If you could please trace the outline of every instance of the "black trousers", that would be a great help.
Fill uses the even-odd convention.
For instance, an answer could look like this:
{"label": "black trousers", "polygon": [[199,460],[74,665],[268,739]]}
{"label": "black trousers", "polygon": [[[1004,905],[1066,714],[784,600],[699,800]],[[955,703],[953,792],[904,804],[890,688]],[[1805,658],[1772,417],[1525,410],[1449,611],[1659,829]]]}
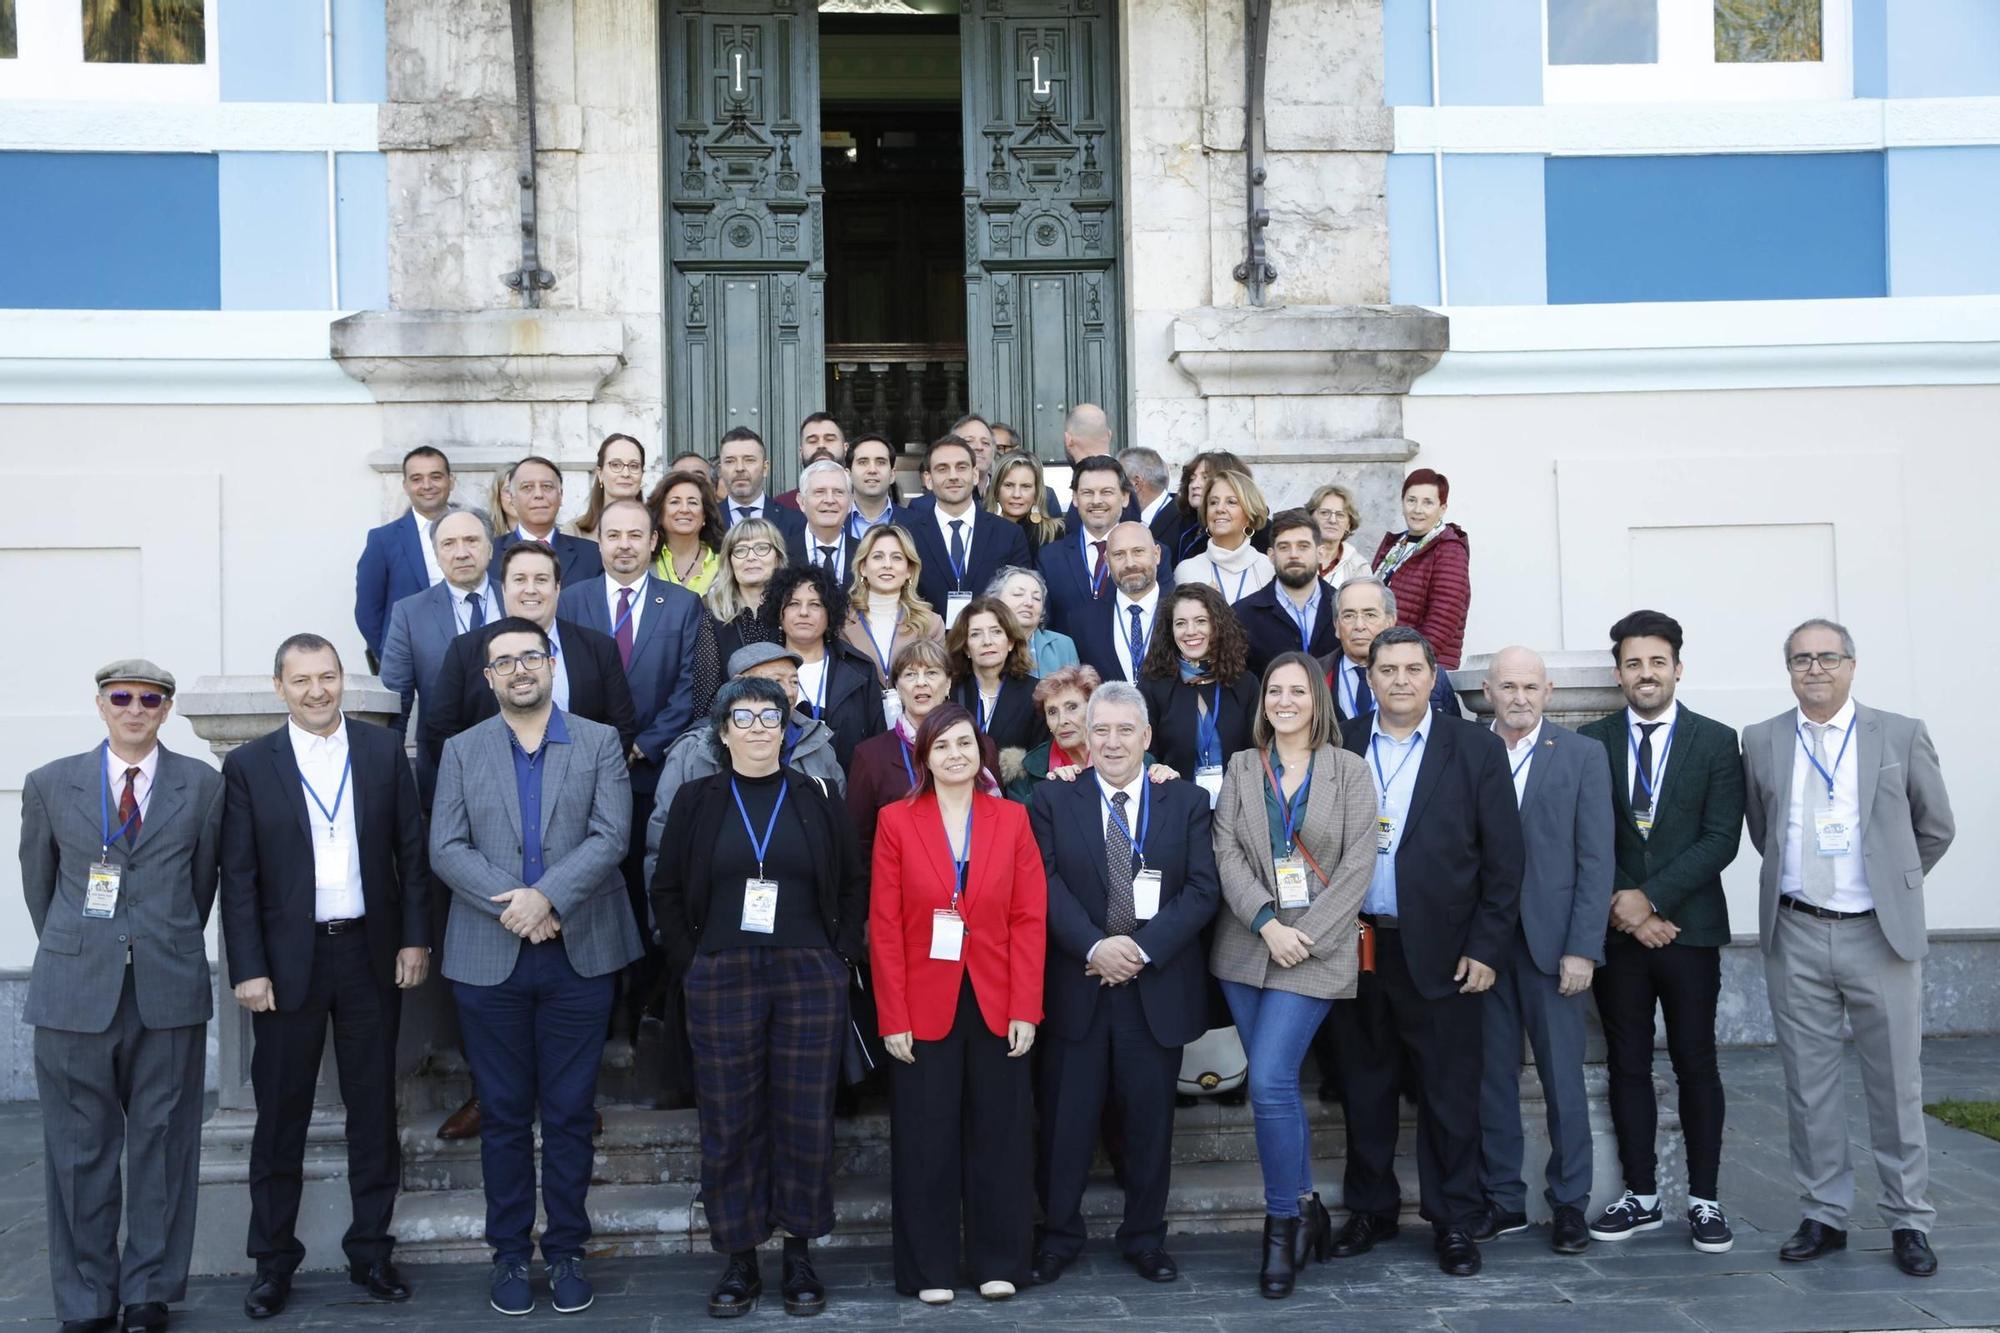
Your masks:
{"label": "black trousers", "polygon": [[1607,943],[1605,964],[1596,970],[1592,985],[1606,1041],[1610,1107],[1626,1189],[1644,1195],[1657,1193],[1657,1107],[1653,1078],[1656,1007],[1663,1013],[1669,1053],[1678,1086],[1679,1108],[1686,1151],[1690,1195],[1716,1200],[1726,1097],[1717,1064],[1715,1030],[1720,983],[1720,948],[1671,944],[1653,950],[1614,930]]}
{"label": "black trousers", "polygon": [[346,1112],[345,1132],[352,1217],[342,1243],[350,1264],[363,1265],[388,1259],[395,1243],[390,1231],[401,1166],[395,1103],[395,1061],[401,997],[395,987],[381,985],[371,964],[364,931],[355,928],[335,937],[316,933],[314,963],[307,990],[296,1008],[254,1014],[251,1073],[257,1108],[248,1172],[251,1206],[246,1253],[260,1271],[292,1273],[306,1254],[295,1233],[303,1182],[303,1158],[328,1026],[331,1020],[340,1089]]}
{"label": "black trousers", "polygon": [[1101,988],[1090,1028],[1078,1039],[1057,1038],[1044,1026],[1038,1042],[1042,1054],[1039,1095],[1041,1158],[1037,1182],[1044,1215],[1042,1248],[1071,1260],[1084,1250],[1087,1234],[1081,1210],[1108,1090],[1121,1131],[1124,1216],[1116,1236],[1119,1251],[1130,1258],[1165,1244],[1176,1084],[1182,1055],[1181,1048],[1161,1045],[1148,1026],[1136,984]]}
{"label": "black trousers", "polygon": [[1025,1286],[1033,1243],[1033,1130],[1028,1059],[1008,1056],[1006,1039],[989,1031],[974,999],[969,976],[963,983],[952,1030],[941,1040],[915,1042],[913,1065],[891,1060],[893,1281],[906,1296],[928,1288],[954,1288],[962,1252],[974,1284],[999,1280]]}
{"label": "black trousers", "polygon": [[1410,974],[1398,929],[1377,930],[1376,971],[1360,975],[1356,997],[1333,1004],[1340,1062],[1339,1081],[1348,1138],[1342,1197],[1348,1210],[1394,1222],[1400,1209],[1400,1191],[1393,1168],[1399,1127],[1399,1103],[1406,1062],[1418,1103],[1417,1148],[1421,1214],[1437,1228],[1466,1225],[1481,1206],[1479,1096],[1482,1067],[1480,996],[1455,993],[1435,1000],[1418,993]]}

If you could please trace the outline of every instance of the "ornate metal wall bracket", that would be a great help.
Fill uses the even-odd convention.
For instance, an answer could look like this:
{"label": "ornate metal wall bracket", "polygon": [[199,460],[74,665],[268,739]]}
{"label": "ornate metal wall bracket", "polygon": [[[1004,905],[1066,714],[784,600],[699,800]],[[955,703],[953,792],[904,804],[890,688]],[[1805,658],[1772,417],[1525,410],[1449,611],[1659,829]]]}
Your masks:
{"label": "ornate metal wall bracket", "polygon": [[1265,233],[1271,218],[1265,203],[1266,163],[1265,84],[1272,0],[1246,0],[1244,49],[1246,61],[1245,144],[1247,256],[1233,271],[1234,280],[1248,285],[1252,305],[1264,306],[1268,285],[1278,278],[1277,268],[1266,258]]}
{"label": "ornate metal wall bracket", "polygon": [[521,268],[501,276],[504,285],[521,294],[525,305],[532,308],[540,306],[540,293],[555,286],[555,275],[541,267],[539,257],[535,155],[536,147],[535,86],[532,19],[532,0],[510,0],[519,135],[519,161],[517,181],[520,190]]}

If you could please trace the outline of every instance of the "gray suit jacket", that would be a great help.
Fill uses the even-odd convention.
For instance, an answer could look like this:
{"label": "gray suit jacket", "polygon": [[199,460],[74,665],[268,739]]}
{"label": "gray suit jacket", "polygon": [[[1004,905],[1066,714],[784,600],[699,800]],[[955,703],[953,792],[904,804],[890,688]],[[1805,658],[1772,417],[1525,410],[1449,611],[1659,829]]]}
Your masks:
{"label": "gray suit jacket", "polygon": [[29,774],[23,788],[20,857],[25,898],[39,940],[22,1021],[41,1028],[100,1034],[108,1029],[120,1003],[129,943],[136,1000],[144,1027],[158,1029],[205,1024],[212,1013],[212,986],[203,933],[217,892],[223,780],[215,768],[161,748],[153,788],[138,837],[129,851],[120,843],[108,855],[123,871],[117,915],[106,920],[83,916],[88,867],[103,854],[104,757],[101,748],[55,761]]}
{"label": "gray suit jacket", "polygon": [[[449,583],[440,583],[398,601],[391,610],[381,656],[381,680],[386,687],[405,695],[413,690],[420,694],[433,683],[451,643],[458,633]],[[490,581],[482,589],[488,622],[499,618],[503,613],[499,588]]]}
{"label": "gray suit jacket", "polygon": [[1528,773],[1520,810],[1526,854],[1520,909],[1520,926],[1537,969],[1553,977],[1566,953],[1602,963],[1614,869],[1614,816],[1610,769],[1602,744],[1545,719]]}
{"label": "gray suit jacket", "polygon": [[[1922,959],[1928,950],[1923,897],[1924,877],[1943,856],[1954,838],[1955,826],[1934,746],[1922,721],[1856,704],[1855,712],[1860,851],[1879,925],[1890,946],[1905,960]],[[1752,842],[1763,857],[1760,878],[1760,943],[1767,954],[1771,949],[1789,815],[1797,741],[1795,708],[1744,730],[1746,820]]]}
{"label": "gray suit jacket", "polygon": [[[641,943],[620,867],[628,847],[633,804],[623,747],[616,729],[565,713],[570,743],[545,742],[541,835],[545,870],[535,887],[549,899],[563,926],[559,936],[573,968],[587,978],[614,972],[641,955]],[[430,831],[431,870],[451,891],[442,970],[447,979],[478,985],[497,985],[512,975],[521,940],[498,922],[503,908],[490,897],[522,886],[523,839],[510,736],[504,716],[494,716],[449,739],[443,752]]]}

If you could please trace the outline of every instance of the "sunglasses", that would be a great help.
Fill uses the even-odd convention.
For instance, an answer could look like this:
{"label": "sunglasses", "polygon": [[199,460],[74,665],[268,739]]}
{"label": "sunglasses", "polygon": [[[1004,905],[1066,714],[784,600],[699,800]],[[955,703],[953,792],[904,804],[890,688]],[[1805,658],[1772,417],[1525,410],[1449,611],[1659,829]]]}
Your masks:
{"label": "sunglasses", "polygon": [[150,711],[160,709],[167,697],[161,692],[149,691],[136,693],[129,690],[112,690],[104,696],[114,708],[123,709],[129,707],[136,699],[143,709]]}

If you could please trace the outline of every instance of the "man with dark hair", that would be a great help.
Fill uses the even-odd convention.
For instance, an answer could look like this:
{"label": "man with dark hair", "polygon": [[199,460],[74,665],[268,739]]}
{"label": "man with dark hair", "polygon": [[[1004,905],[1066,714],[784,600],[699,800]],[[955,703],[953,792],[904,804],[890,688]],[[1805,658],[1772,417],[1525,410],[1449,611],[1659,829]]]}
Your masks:
{"label": "man with dark hair", "polygon": [[1062,540],[1049,542],[1036,555],[1037,566],[1048,585],[1046,627],[1074,637],[1089,605],[1110,595],[1112,582],[1107,553],[1109,534],[1128,508],[1129,486],[1123,467],[1106,454],[1081,459],[1073,472],[1071,520]]}
{"label": "man with dark hair", "polygon": [[698,451],[688,450],[675,455],[668,466],[667,471],[692,471],[704,477],[713,489],[716,484],[715,466],[708,457]]}
{"label": "man with dark hair", "polygon": [[[824,411],[816,411],[805,418],[799,429],[799,464],[801,471],[817,459],[824,457],[845,467],[849,457],[849,444],[839,424],[831,414]],[[795,489],[776,496],[773,504],[790,509],[803,511],[798,491]]]}
{"label": "man with dark hair", "polygon": [[848,530],[857,540],[871,528],[887,523],[906,522],[907,511],[898,504],[895,477],[896,452],[882,435],[870,432],[857,437],[852,443],[849,452],[849,472],[853,493],[853,508],[848,521]]}
{"label": "man with dark hair", "polygon": [[432,527],[450,509],[455,480],[445,453],[432,446],[424,445],[411,449],[402,460],[402,486],[411,506],[407,514],[369,531],[356,568],[355,620],[364,640],[370,671],[378,671],[390,609],[399,601],[436,584],[444,578],[431,542]]}
{"label": "man with dark hair", "polygon": [[917,592],[949,625],[1000,567],[1030,563],[1025,536],[1017,525],[995,514],[981,514],[973,500],[976,461],[971,445],[953,434],[935,440],[926,450],[924,466],[934,503],[929,512],[913,517],[909,531],[922,563]]}
{"label": "man with dark hair", "polygon": [[989,426],[993,441],[996,456],[1025,450],[1025,446],[1018,433],[1012,425],[1002,422],[991,422]]}
{"label": "man with dark hair", "polygon": [[1688,1217],[1694,1249],[1707,1253],[1727,1253],[1734,1238],[1717,1198],[1726,1099],[1716,1060],[1715,1022],[1720,988],[1720,948],[1730,941],[1730,929],[1721,873],[1737,857],[1746,800],[1741,754],[1734,730],[1676,703],[1683,637],[1680,623],[1658,611],[1640,610],[1610,628],[1615,673],[1629,707],[1579,728],[1605,748],[1613,774],[1616,864],[1605,960],[1591,982],[1606,1040],[1610,1106],[1625,1186],[1624,1193],[1589,1226],[1592,1239],[1613,1242],[1663,1226],[1655,1144],[1654,1039],[1656,1009],[1662,1013],[1676,1080],[1688,1171]]}
{"label": "man with dark hair", "polygon": [[518,527],[498,538],[493,546],[496,573],[508,550],[522,543],[535,543],[554,552],[560,563],[565,584],[579,582],[603,572],[596,544],[558,529],[564,486],[562,475],[554,461],[532,454],[517,463],[507,484],[518,518]]}
{"label": "man with dark hair", "polygon": [[756,432],[746,427],[736,427],[725,433],[720,444],[717,469],[723,493],[721,498],[725,527],[732,527],[747,518],[764,518],[778,526],[783,533],[789,534],[804,527],[804,520],[797,510],[777,505],[766,496],[769,462],[765,443]]}
{"label": "man with dark hair", "polygon": [[411,771],[394,731],[342,717],[344,674],[335,648],[319,636],[299,633],[278,648],[272,682],[289,715],[286,725],[226,756],[221,889],[224,949],[237,1003],[252,1015],[251,1076],[258,1106],[249,1162],[250,1220],[247,1253],[256,1269],[243,1309],[254,1320],[282,1312],[305,1251],[295,1232],[303,1186],[303,1159],[328,1025],[332,1027],[346,1127],[351,1222],[343,1239],[350,1279],[378,1300],[405,1301],[411,1292],[392,1260],[391,1220],[401,1177],[395,1087],[400,991],[422,984],[429,972],[430,908],[422,814]]}
{"label": "man with dark hair", "polygon": [[1335,651],[1338,645],[1333,590],[1319,577],[1318,528],[1311,515],[1301,509],[1290,509],[1277,513],[1270,522],[1270,552],[1275,578],[1233,605],[1247,638],[1249,670],[1260,677],[1270,661],[1285,651],[1301,651],[1316,657]]}

